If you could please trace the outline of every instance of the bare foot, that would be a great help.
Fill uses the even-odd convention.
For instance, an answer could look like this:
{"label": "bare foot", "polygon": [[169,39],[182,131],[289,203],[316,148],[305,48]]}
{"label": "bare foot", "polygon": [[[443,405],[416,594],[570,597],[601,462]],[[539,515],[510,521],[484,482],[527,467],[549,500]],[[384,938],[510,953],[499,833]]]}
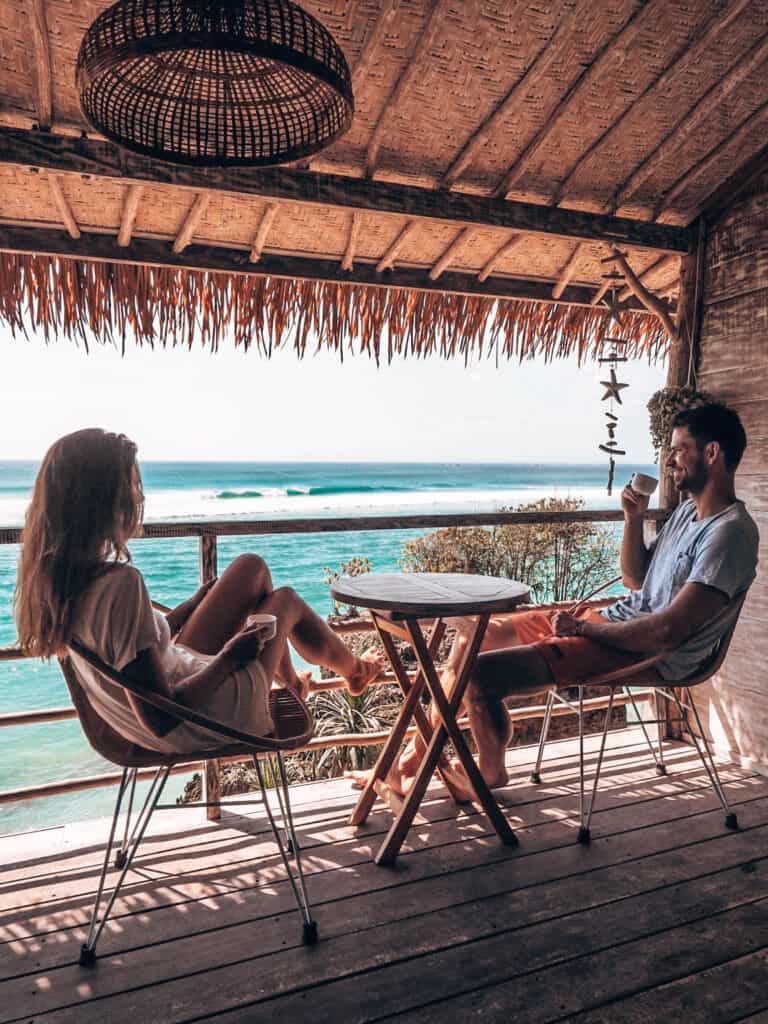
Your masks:
{"label": "bare foot", "polygon": [[350,693],[354,696],[358,696],[362,694],[370,683],[374,681],[382,671],[384,664],[382,656],[372,649],[356,659],[357,666],[354,672],[347,677],[347,685]]}
{"label": "bare foot", "polygon": [[297,682],[297,688],[299,695],[302,700],[306,700],[310,690],[310,686],[313,680],[312,670],[302,670],[296,672]]}
{"label": "bare foot", "polygon": [[[386,783],[392,791],[401,797],[405,797],[414,780],[413,776],[405,776],[394,766],[386,776]],[[372,777],[373,769],[362,771],[344,771],[344,777],[349,779],[354,789],[364,789]]]}

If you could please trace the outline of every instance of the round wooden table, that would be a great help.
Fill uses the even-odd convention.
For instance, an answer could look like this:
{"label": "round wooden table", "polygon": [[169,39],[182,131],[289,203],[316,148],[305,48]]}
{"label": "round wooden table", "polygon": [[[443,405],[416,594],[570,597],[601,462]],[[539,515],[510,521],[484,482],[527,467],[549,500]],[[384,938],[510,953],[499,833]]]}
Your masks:
{"label": "round wooden table", "polygon": [[[512,611],[529,598],[529,588],[520,582],[492,577],[453,573],[373,573],[341,578],[331,585],[332,597],[348,605],[368,608],[405,699],[401,709],[349,822],[357,826],[365,821],[398,753],[410,722],[413,718],[427,748],[414,781],[375,859],[377,864],[391,864],[395,860],[449,737],[481,804],[501,840],[508,845],[516,845],[516,838],[482,777],[455,718],[464,695],[491,615]],[[468,641],[450,696],[444,692],[433,661],[445,631],[445,619],[460,616],[473,621]],[[413,647],[419,670],[412,679],[405,670],[392,637],[404,640]],[[426,685],[439,715],[440,722],[434,730],[419,700]],[[422,631],[421,620],[431,620],[428,637]]]}

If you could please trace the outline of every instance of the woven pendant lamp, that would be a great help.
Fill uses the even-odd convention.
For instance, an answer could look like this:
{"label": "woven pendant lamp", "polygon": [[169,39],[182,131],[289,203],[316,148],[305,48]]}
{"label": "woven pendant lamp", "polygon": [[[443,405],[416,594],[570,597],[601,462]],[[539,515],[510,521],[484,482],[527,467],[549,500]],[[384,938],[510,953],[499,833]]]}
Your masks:
{"label": "woven pendant lamp", "polygon": [[83,113],[94,129],[126,148],[168,162],[200,166],[272,165],[308,156],[327,146],[350,126],[353,110],[350,72],[342,51],[328,30],[291,0],[120,0],[97,17],[83,37],[77,61],[77,86]]}

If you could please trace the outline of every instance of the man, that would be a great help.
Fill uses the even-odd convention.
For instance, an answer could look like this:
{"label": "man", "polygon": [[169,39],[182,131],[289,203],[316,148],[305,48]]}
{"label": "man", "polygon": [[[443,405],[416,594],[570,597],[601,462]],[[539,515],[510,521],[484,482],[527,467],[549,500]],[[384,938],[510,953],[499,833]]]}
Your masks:
{"label": "man", "polygon": [[[677,681],[692,673],[711,651],[720,634],[706,626],[734,596],[746,590],[755,577],[759,534],[754,522],[735,495],[734,474],[746,447],[746,435],[736,412],[717,402],[681,412],[675,419],[666,469],[672,473],[676,489],[691,496],[680,504],[649,547],[643,542],[643,518],[649,499],[626,487],[620,496],[625,522],[621,551],[622,577],[631,594],[600,612],[591,609],[575,615],[562,611],[551,614],[535,611],[493,619],[465,697],[479,754],[479,768],[491,788],[507,783],[503,754],[511,735],[510,719],[503,704],[504,697],[537,694],[554,686],[569,686],[574,680],[620,668],[660,651],[670,654],[655,667],[663,680]],[[452,660],[457,661],[461,640]]]}

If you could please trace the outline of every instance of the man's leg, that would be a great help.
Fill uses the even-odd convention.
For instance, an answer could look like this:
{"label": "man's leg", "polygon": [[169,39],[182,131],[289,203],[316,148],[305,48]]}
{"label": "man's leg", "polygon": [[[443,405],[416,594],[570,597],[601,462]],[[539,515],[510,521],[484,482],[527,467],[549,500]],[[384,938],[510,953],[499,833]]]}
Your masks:
{"label": "man's leg", "polygon": [[553,676],[547,661],[536,647],[528,645],[480,653],[468,686],[466,698],[471,729],[478,749],[480,772],[490,788],[504,786],[508,780],[504,759],[506,748],[511,736],[511,722],[503,702],[506,697],[533,696],[549,689],[553,684]]}

